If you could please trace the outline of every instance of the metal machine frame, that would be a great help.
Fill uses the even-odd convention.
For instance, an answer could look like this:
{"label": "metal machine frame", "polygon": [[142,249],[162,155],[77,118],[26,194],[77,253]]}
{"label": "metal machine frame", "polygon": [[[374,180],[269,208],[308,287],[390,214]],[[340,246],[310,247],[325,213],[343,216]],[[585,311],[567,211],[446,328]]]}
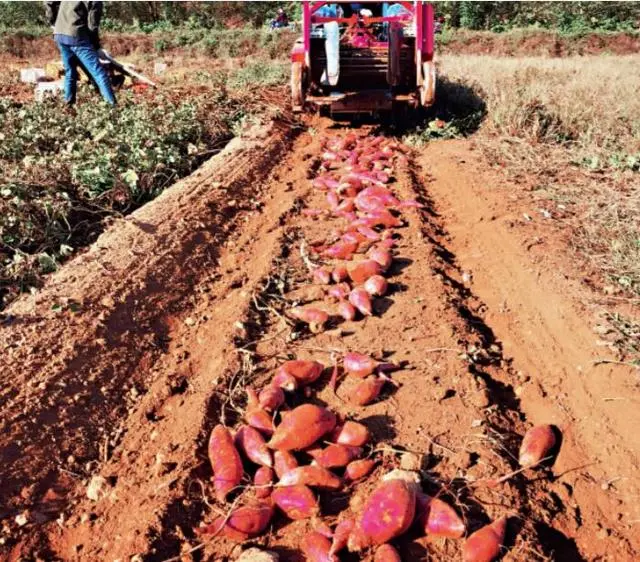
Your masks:
{"label": "metal machine frame", "polygon": [[[317,2],[303,1],[302,37],[298,39],[291,52],[291,92],[293,109],[301,112],[308,103],[317,107],[328,107],[332,112],[368,112],[391,110],[399,104],[418,106],[430,106],[435,102],[434,25],[433,5],[422,1],[387,3],[402,5],[402,15],[374,16],[356,14],[346,17],[321,15],[321,8],[328,4],[349,4],[345,2]],[[336,85],[320,84],[319,75],[327,65],[322,30],[331,21],[341,26],[342,35],[339,48],[340,79]],[[388,32],[383,40],[374,37],[368,30],[381,23]],[[380,2],[361,2],[362,4],[383,4]]]}

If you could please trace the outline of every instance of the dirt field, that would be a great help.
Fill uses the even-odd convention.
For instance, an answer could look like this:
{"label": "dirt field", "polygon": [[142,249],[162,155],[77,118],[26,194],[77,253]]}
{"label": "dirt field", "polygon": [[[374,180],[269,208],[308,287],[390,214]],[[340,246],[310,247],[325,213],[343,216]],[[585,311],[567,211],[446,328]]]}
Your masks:
{"label": "dirt field", "polygon": [[[234,141],[195,174],[127,218],[116,222],[90,249],[50,277],[44,289],[11,305],[1,325],[0,508],[3,560],[223,560],[236,558],[241,548],[220,538],[202,540],[193,530],[215,514],[206,449],[209,431],[221,418],[233,425],[233,406],[243,408],[245,384],[263,385],[283,359],[296,356],[331,364],[332,353],[355,349],[403,366],[392,377],[399,385],[372,406],[354,407],[345,402],[351,390],[347,380],[334,396],[321,380],[315,397],[338,413],[366,423],[382,463],[369,479],[322,502],[326,522],[334,522],[356,510],[381,473],[401,462],[403,450],[415,453],[430,493],[440,491],[462,514],[470,531],[503,514],[510,518],[504,560],[638,560],[638,422],[637,373],[627,366],[599,362],[608,356],[598,344],[593,310],[584,304],[584,288],[563,276],[564,259],[555,242],[538,243],[534,229],[521,219],[520,202],[509,200],[503,178],[486,169],[470,141],[443,141],[408,154],[408,162],[398,166],[393,190],[403,198],[418,198],[426,208],[407,210],[390,276],[391,293],[375,302],[376,315],[364,321],[340,323],[317,335],[285,320],[284,311],[294,302],[316,302],[322,289],[311,284],[300,247],[326,236],[327,225],[308,216],[301,210],[321,206],[324,197],[310,188],[323,138],[348,131],[318,118],[296,136],[284,125],[253,131]],[[559,454],[552,468],[521,472],[494,489],[482,482],[513,471],[521,435],[535,423],[553,423],[563,432]],[[277,551],[284,560],[300,560],[299,542],[312,523],[277,518],[270,532],[253,542]],[[397,543],[405,560],[459,560],[461,541],[408,536]],[[369,126],[355,130],[360,136],[374,134]],[[88,499],[90,480],[100,489]]]}

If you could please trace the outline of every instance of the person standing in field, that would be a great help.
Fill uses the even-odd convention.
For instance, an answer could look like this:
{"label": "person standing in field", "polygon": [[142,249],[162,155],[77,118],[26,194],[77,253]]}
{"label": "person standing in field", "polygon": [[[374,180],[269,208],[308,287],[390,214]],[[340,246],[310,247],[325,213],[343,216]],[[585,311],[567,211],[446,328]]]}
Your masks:
{"label": "person standing in field", "polygon": [[78,65],[82,66],[95,83],[105,101],[114,107],[116,103],[109,76],[99,60],[98,51],[100,47],[99,38],[99,27],[102,14],[103,2],[99,1],[46,1],[45,5],[47,18],[54,31],[54,38],[60,51],[65,71],[65,103],[71,106],[75,104],[76,98],[78,75]]}

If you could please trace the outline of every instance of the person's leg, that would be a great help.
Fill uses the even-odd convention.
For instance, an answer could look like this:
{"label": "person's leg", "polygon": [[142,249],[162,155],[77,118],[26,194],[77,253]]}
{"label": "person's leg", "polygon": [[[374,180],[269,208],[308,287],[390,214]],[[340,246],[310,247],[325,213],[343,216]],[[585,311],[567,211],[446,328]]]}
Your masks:
{"label": "person's leg", "polygon": [[58,47],[60,51],[65,72],[65,88],[64,101],[69,105],[73,105],[76,100],[77,82],[78,78],[77,63],[78,62],[70,47],[69,46],[58,43]]}
{"label": "person's leg", "polygon": [[71,47],[75,55],[79,60],[98,86],[100,92],[105,100],[112,105],[117,104],[114,96],[109,77],[106,71],[100,63],[97,52],[92,46],[79,45]]}

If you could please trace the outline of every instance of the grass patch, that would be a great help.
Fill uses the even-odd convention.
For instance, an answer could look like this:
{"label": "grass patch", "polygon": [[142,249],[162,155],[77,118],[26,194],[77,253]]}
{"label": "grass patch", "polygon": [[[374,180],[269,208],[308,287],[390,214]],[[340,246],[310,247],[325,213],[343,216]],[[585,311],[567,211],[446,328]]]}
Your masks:
{"label": "grass patch", "polygon": [[640,294],[640,178],[640,98],[634,94],[640,87],[640,56],[612,57],[606,56],[557,59],[539,58],[502,58],[486,56],[447,55],[441,58],[441,74],[450,82],[462,84],[476,91],[486,104],[487,114],[478,141],[493,162],[522,179],[533,178],[532,190],[537,197],[571,209],[569,222],[573,227],[572,246],[588,265],[618,292],[636,297]]}

